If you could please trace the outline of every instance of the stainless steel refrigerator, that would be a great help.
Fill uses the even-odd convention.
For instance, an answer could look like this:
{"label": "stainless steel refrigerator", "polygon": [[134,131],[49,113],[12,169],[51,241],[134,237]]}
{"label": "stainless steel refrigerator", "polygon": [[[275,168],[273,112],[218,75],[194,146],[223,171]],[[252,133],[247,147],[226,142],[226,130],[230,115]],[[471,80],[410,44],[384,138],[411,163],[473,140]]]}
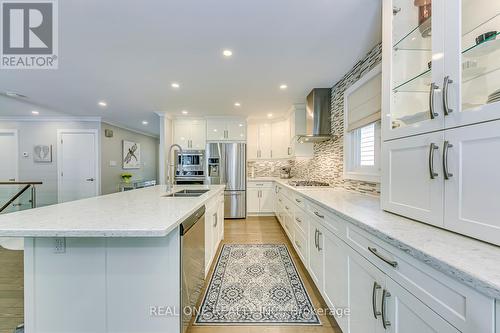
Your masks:
{"label": "stainless steel refrigerator", "polygon": [[246,144],[242,143],[208,143],[206,148],[207,184],[222,184],[226,185],[225,194],[225,218],[234,218],[232,219],[246,218]]}

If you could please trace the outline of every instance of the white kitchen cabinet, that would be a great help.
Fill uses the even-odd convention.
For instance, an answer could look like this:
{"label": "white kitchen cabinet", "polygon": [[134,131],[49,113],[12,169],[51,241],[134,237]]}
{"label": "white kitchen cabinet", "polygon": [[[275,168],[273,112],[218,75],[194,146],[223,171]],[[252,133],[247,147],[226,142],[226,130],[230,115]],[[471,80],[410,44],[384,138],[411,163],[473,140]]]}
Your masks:
{"label": "white kitchen cabinet", "polygon": [[488,0],[466,0],[456,1],[436,0],[432,1],[431,17],[424,22],[419,21],[419,8],[413,1],[403,0],[383,0],[383,69],[384,73],[382,110],[386,110],[387,117],[383,117],[382,132],[384,140],[388,140],[499,119],[500,115],[499,109],[500,101],[495,94],[500,88],[500,63],[499,32],[482,43],[476,44],[476,38],[485,33],[499,30],[500,20],[500,2]]}
{"label": "white kitchen cabinet", "polygon": [[309,239],[308,243],[309,245],[309,272],[314,282],[319,290],[323,291],[324,267],[324,253],[323,249],[324,243],[324,236],[322,232],[322,228],[319,223],[312,219],[310,219],[309,228]]}
{"label": "white kitchen cabinet", "polygon": [[424,222],[438,226],[443,226],[443,174],[441,170],[441,157],[443,140],[444,136],[443,131],[429,134],[389,141],[383,144],[381,203],[383,209]]}
{"label": "white kitchen cabinet", "polygon": [[287,154],[288,157],[299,157],[308,158],[313,157],[313,143],[299,143],[297,140],[297,135],[302,135],[306,133],[306,109],[305,104],[294,104],[290,110],[287,119],[290,126],[288,143],[289,147]]}
{"label": "white kitchen cabinet", "polygon": [[243,119],[237,119],[215,118],[208,118],[207,121],[207,140],[212,141],[246,141],[246,121]]}
{"label": "white kitchen cabinet", "polygon": [[249,182],[247,186],[247,212],[250,214],[268,215],[273,213],[275,208],[275,190],[272,182]]}
{"label": "white kitchen cabinet", "polygon": [[247,159],[249,160],[253,160],[258,159],[260,146],[259,148],[259,124],[254,122],[249,122],[247,126]]}
{"label": "white kitchen cabinet", "polygon": [[447,145],[447,153],[444,157],[444,165],[449,175],[443,182],[445,195],[444,223],[445,227],[454,231],[500,245],[500,177],[499,173],[500,163],[500,120],[471,126],[467,126],[446,131],[445,138]]}
{"label": "white kitchen cabinet", "polygon": [[212,263],[216,255],[220,243],[223,238],[224,232],[224,198],[223,195],[211,201],[206,205],[205,218],[205,277],[208,273]]}
{"label": "white kitchen cabinet", "polygon": [[[324,235],[324,281],[323,292],[324,298],[328,306],[332,309],[337,309],[348,308],[349,304],[348,293],[348,275],[349,263],[347,250],[343,242],[329,230],[323,229]],[[347,316],[335,318],[343,332],[348,332],[347,327],[348,327]]]}
{"label": "white kitchen cabinet", "polygon": [[271,157],[277,159],[287,158],[291,156],[290,145],[290,126],[288,118],[283,120],[276,121],[271,124]]}
{"label": "white kitchen cabinet", "polygon": [[461,332],[458,330],[424,304],[416,297],[403,288],[397,283],[390,278],[386,278],[384,298],[381,301],[381,307],[384,311],[384,317],[386,321],[387,332],[394,333],[457,333]]}
{"label": "white kitchen cabinet", "polygon": [[196,119],[175,119],[174,122],[174,133],[173,138],[175,143],[179,144],[182,148],[186,150],[193,149],[205,149],[206,141],[206,123],[204,120]]}

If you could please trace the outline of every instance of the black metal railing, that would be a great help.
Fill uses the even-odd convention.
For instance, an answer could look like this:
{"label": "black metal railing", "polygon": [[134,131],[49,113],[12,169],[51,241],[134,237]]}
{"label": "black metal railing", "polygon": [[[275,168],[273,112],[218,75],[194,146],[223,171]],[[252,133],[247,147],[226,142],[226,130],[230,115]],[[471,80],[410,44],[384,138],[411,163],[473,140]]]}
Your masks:
{"label": "black metal railing", "polygon": [[12,181],[6,182],[0,182],[0,188],[3,186],[23,186],[17,191],[12,193],[15,194],[9,196],[8,200],[0,207],[0,214],[8,208],[14,206],[21,206],[22,204],[16,202],[21,196],[29,190],[30,196],[29,202],[31,207],[29,208],[36,208],[37,203],[36,200],[36,185],[42,185],[43,183],[39,181],[18,181],[20,182]]}

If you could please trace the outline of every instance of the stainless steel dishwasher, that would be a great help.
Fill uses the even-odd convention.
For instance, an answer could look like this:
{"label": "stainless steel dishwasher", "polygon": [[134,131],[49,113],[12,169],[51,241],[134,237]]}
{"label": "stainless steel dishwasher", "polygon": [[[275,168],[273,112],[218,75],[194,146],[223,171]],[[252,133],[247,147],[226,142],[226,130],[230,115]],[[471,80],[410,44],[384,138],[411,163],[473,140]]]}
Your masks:
{"label": "stainless steel dishwasher", "polygon": [[181,332],[185,333],[195,312],[195,308],[198,304],[204,286],[205,266],[205,205],[194,213],[182,223],[180,227],[181,263]]}

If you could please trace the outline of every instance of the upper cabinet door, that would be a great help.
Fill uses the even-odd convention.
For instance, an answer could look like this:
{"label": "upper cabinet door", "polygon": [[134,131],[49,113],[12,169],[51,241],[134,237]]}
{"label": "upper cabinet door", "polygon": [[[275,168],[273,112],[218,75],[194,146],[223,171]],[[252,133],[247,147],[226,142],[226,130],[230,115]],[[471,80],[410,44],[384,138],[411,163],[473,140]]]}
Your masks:
{"label": "upper cabinet door", "polygon": [[441,167],[441,158],[443,151],[443,145],[444,131],[394,140],[383,143],[381,203],[383,209],[398,214],[437,226],[443,226],[443,173]]}
{"label": "upper cabinet door", "polygon": [[195,149],[199,150],[201,149],[205,149],[206,143],[206,122],[203,120],[195,120],[191,121],[191,149]]}
{"label": "upper cabinet door", "polygon": [[233,141],[245,141],[246,139],[246,122],[242,120],[232,120],[226,122],[226,140]]}
{"label": "upper cabinet door", "polygon": [[290,133],[289,122],[286,120],[280,120],[282,121],[273,122],[271,128],[272,126],[272,158],[288,158],[289,139]]}
{"label": "upper cabinet door", "polygon": [[259,143],[259,125],[256,123],[250,123],[249,122],[247,132],[248,130],[247,137],[248,135],[247,144],[247,159],[251,160],[252,159],[257,159],[258,157]]}
{"label": "upper cabinet door", "polygon": [[207,122],[207,140],[212,141],[222,141],[226,140],[226,122],[222,119],[208,119]]}
{"label": "upper cabinet door", "polygon": [[444,128],[444,117],[441,102],[441,87],[444,75],[444,0],[433,0],[431,4],[424,0],[384,0],[383,53],[383,101],[382,106],[383,112],[383,138],[386,140],[429,132]]}
{"label": "upper cabinet door", "polygon": [[446,228],[489,242],[500,245],[500,176],[498,172],[500,164],[500,121],[496,121],[458,128],[446,131],[445,138],[447,145],[447,149],[444,153],[444,172],[448,172],[448,177],[444,180],[445,186],[445,202],[444,219]]}
{"label": "upper cabinet door", "polygon": [[446,1],[446,48],[447,52],[445,62],[446,66],[445,75],[446,81],[443,81],[443,102],[445,113],[445,124],[447,128],[455,127],[495,119],[500,119],[500,0],[458,0],[456,1]]}
{"label": "upper cabinet door", "polygon": [[272,127],[270,123],[264,123],[259,126],[259,158],[264,159],[270,159],[271,157],[272,143]]}
{"label": "upper cabinet door", "polygon": [[189,120],[175,120],[174,123],[174,135],[173,142],[180,145],[184,150],[190,149],[191,131],[191,121]]}

